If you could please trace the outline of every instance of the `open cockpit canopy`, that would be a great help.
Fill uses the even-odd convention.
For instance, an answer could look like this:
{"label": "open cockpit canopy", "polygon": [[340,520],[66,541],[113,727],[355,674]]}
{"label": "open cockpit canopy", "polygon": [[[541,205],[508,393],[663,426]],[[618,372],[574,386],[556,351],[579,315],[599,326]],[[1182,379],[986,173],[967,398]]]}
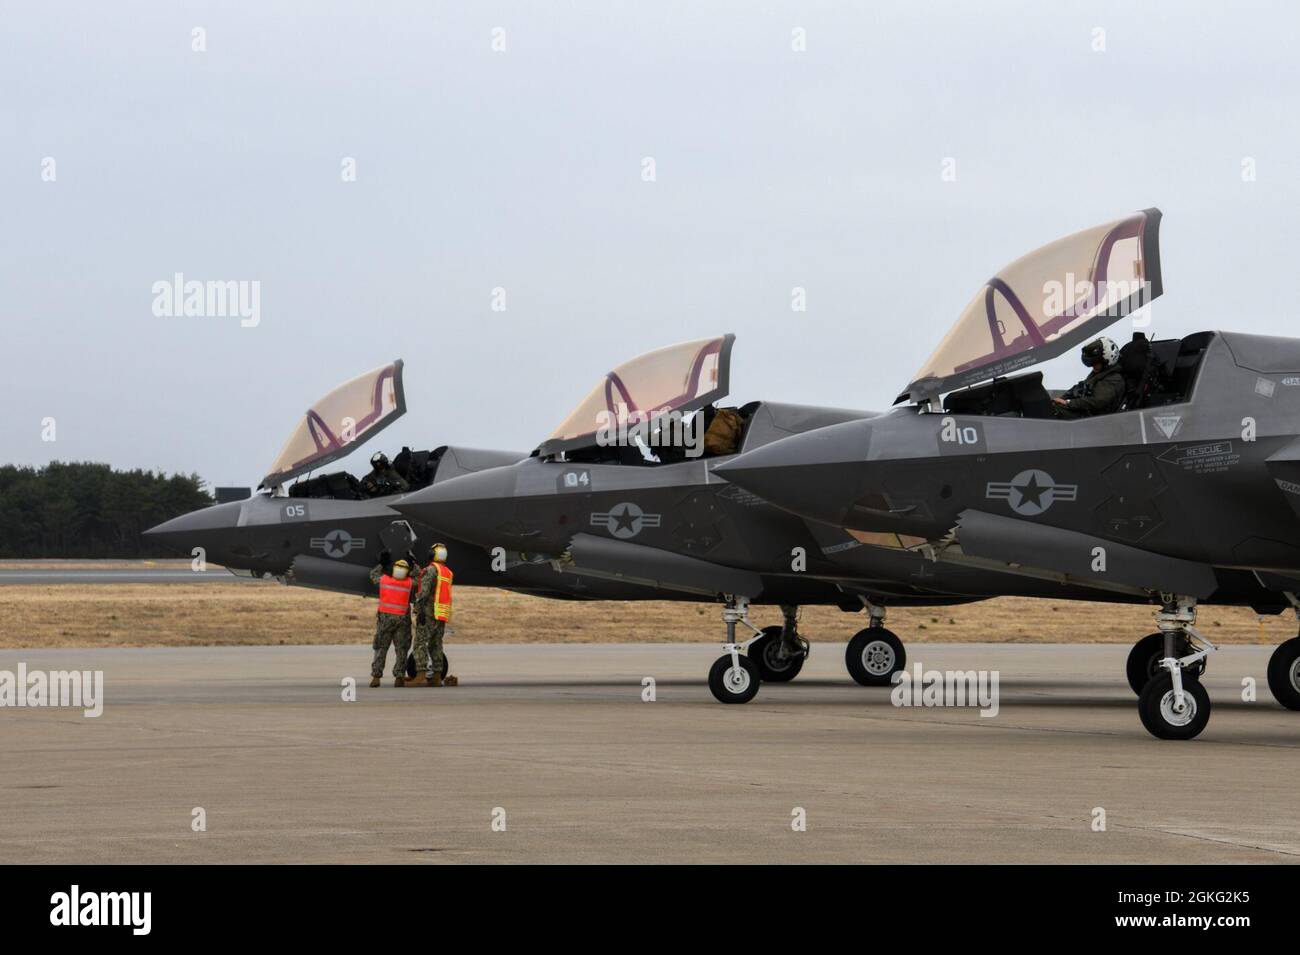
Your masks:
{"label": "open cockpit canopy", "polygon": [[564,420],[540,446],[537,453],[542,456],[598,445],[602,434],[674,413],[684,416],[725,396],[729,390],[729,365],[734,334],[686,342],[652,351],[619,366],[606,374],[602,380]]}
{"label": "open cockpit canopy", "polygon": [[261,483],[260,487],[275,487],[296,476],[345,456],[405,413],[406,408],[402,383],[402,360],[396,360],[357,377],[333,389],[307,409]]}
{"label": "open cockpit canopy", "polygon": [[1161,295],[1162,290],[1158,237],[1161,213],[1154,208],[1087,229],[1048,244],[1012,262],[984,284],[897,400],[921,401],[1025,368],[1059,355]]}

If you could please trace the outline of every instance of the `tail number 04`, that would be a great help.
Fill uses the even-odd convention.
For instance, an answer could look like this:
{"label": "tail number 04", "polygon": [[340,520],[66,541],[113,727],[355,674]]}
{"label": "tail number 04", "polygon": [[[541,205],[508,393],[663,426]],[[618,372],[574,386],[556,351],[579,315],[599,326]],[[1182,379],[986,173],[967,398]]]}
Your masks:
{"label": "tail number 04", "polygon": [[560,490],[588,490],[591,486],[591,475],[587,469],[574,469],[563,472],[560,476],[558,482]]}

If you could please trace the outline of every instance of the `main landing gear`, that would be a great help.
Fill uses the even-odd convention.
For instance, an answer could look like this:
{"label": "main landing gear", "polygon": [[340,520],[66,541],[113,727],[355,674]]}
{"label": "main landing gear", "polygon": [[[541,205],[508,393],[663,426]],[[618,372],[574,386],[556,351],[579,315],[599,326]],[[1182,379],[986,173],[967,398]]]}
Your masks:
{"label": "main landing gear", "polygon": [[757,665],[761,679],[766,682],[789,682],[799,674],[810,652],[810,644],[797,633],[798,607],[789,605],[782,605],[783,625],[762,628],[761,635],[748,644],[746,651],[748,656]]}
{"label": "main landing gear", "polygon": [[845,660],[848,672],[857,683],[864,686],[884,686],[891,685],[894,673],[901,671],[906,667],[906,653],[900,639],[892,632],[884,627],[885,607],[862,599],[871,618],[868,627],[858,632],[848,643]]}
{"label": "main landing gear", "polygon": [[1210,698],[1198,679],[1207,657],[1218,649],[1195,629],[1196,598],[1167,595],[1156,619],[1159,633],[1142,639],[1130,654],[1128,671],[1131,686],[1140,663],[1144,666],[1156,635],[1163,641],[1162,655],[1158,662],[1159,672],[1154,673],[1141,689],[1138,704],[1139,715],[1144,726],[1152,735],[1162,739],[1191,739],[1199,735],[1208,723],[1211,710]]}
{"label": "main landing gear", "polygon": [[[1267,675],[1269,687],[1275,699],[1283,706],[1291,710],[1300,710],[1300,635],[1286,641],[1276,648],[1272,655],[1268,666]],[[1298,621],[1300,621],[1300,599],[1295,594],[1287,592],[1286,596],[1291,603]]]}

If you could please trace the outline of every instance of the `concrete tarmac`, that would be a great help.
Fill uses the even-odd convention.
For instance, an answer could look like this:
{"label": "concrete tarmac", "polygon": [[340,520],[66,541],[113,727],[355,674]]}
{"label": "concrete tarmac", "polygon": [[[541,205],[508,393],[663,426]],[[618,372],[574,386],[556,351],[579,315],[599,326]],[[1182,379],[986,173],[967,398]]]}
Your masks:
{"label": "concrete tarmac", "polygon": [[[1127,646],[912,644],[908,654],[929,669],[997,669],[1000,677],[1000,712],[983,718],[977,709],[894,707],[888,690],[857,687],[844,672],[843,644],[817,643],[803,674],[791,684],[765,684],[754,702],[732,707],[713,702],[704,675],[719,651],[715,645],[450,645],[447,652],[464,685],[445,689],[368,689],[368,647],[310,647],[0,651],[0,669],[101,669],[105,674],[104,715],[91,719],[72,709],[0,709],[0,862],[121,863],[160,862],[877,862],[1288,863],[1300,860],[1300,716],[1273,703],[1264,678],[1270,647],[1228,647],[1214,657],[1204,681],[1215,706],[1209,727],[1196,742],[1158,742],[1143,730],[1122,675]],[[1258,681],[1259,702],[1241,701],[1243,676]],[[654,678],[656,702],[642,702],[644,677]],[[348,676],[357,679],[356,702],[343,700]],[[207,831],[191,829],[200,808]],[[792,830],[801,809],[807,831]],[[1101,809],[1107,831],[1093,831]]]}
{"label": "concrete tarmac", "polygon": [[24,568],[0,570],[0,586],[17,586],[83,584],[192,583],[237,583],[243,585],[272,582],[239,578],[222,568],[210,568],[204,572],[196,572],[188,568],[159,567],[149,568],[83,568],[65,569],[53,568]]}

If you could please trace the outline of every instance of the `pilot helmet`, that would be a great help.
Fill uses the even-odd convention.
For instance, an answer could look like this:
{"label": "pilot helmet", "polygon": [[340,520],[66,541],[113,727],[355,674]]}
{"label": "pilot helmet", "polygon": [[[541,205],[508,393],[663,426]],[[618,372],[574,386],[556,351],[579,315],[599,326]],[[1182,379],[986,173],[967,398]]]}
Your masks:
{"label": "pilot helmet", "polygon": [[1081,361],[1086,366],[1091,367],[1099,361],[1107,368],[1119,360],[1119,348],[1113,340],[1105,337],[1100,337],[1084,345],[1081,350]]}
{"label": "pilot helmet", "polygon": [[389,461],[385,454],[381,452],[376,452],[370,459],[371,466],[376,469],[381,468],[387,468],[389,465]]}
{"label": "pilot helmet", "polygon": [[445,545],[441,543],[435,543],[430,548],[430,554],[433,560],[439,563],[445,563],[447,556],[447,549]]}
{"label": "pilot helmet", "polygon": [[405,579],[409,573],[409,565],[406,560],[402,559],[395,562],[393,566],[393,577],[399,580]]}

